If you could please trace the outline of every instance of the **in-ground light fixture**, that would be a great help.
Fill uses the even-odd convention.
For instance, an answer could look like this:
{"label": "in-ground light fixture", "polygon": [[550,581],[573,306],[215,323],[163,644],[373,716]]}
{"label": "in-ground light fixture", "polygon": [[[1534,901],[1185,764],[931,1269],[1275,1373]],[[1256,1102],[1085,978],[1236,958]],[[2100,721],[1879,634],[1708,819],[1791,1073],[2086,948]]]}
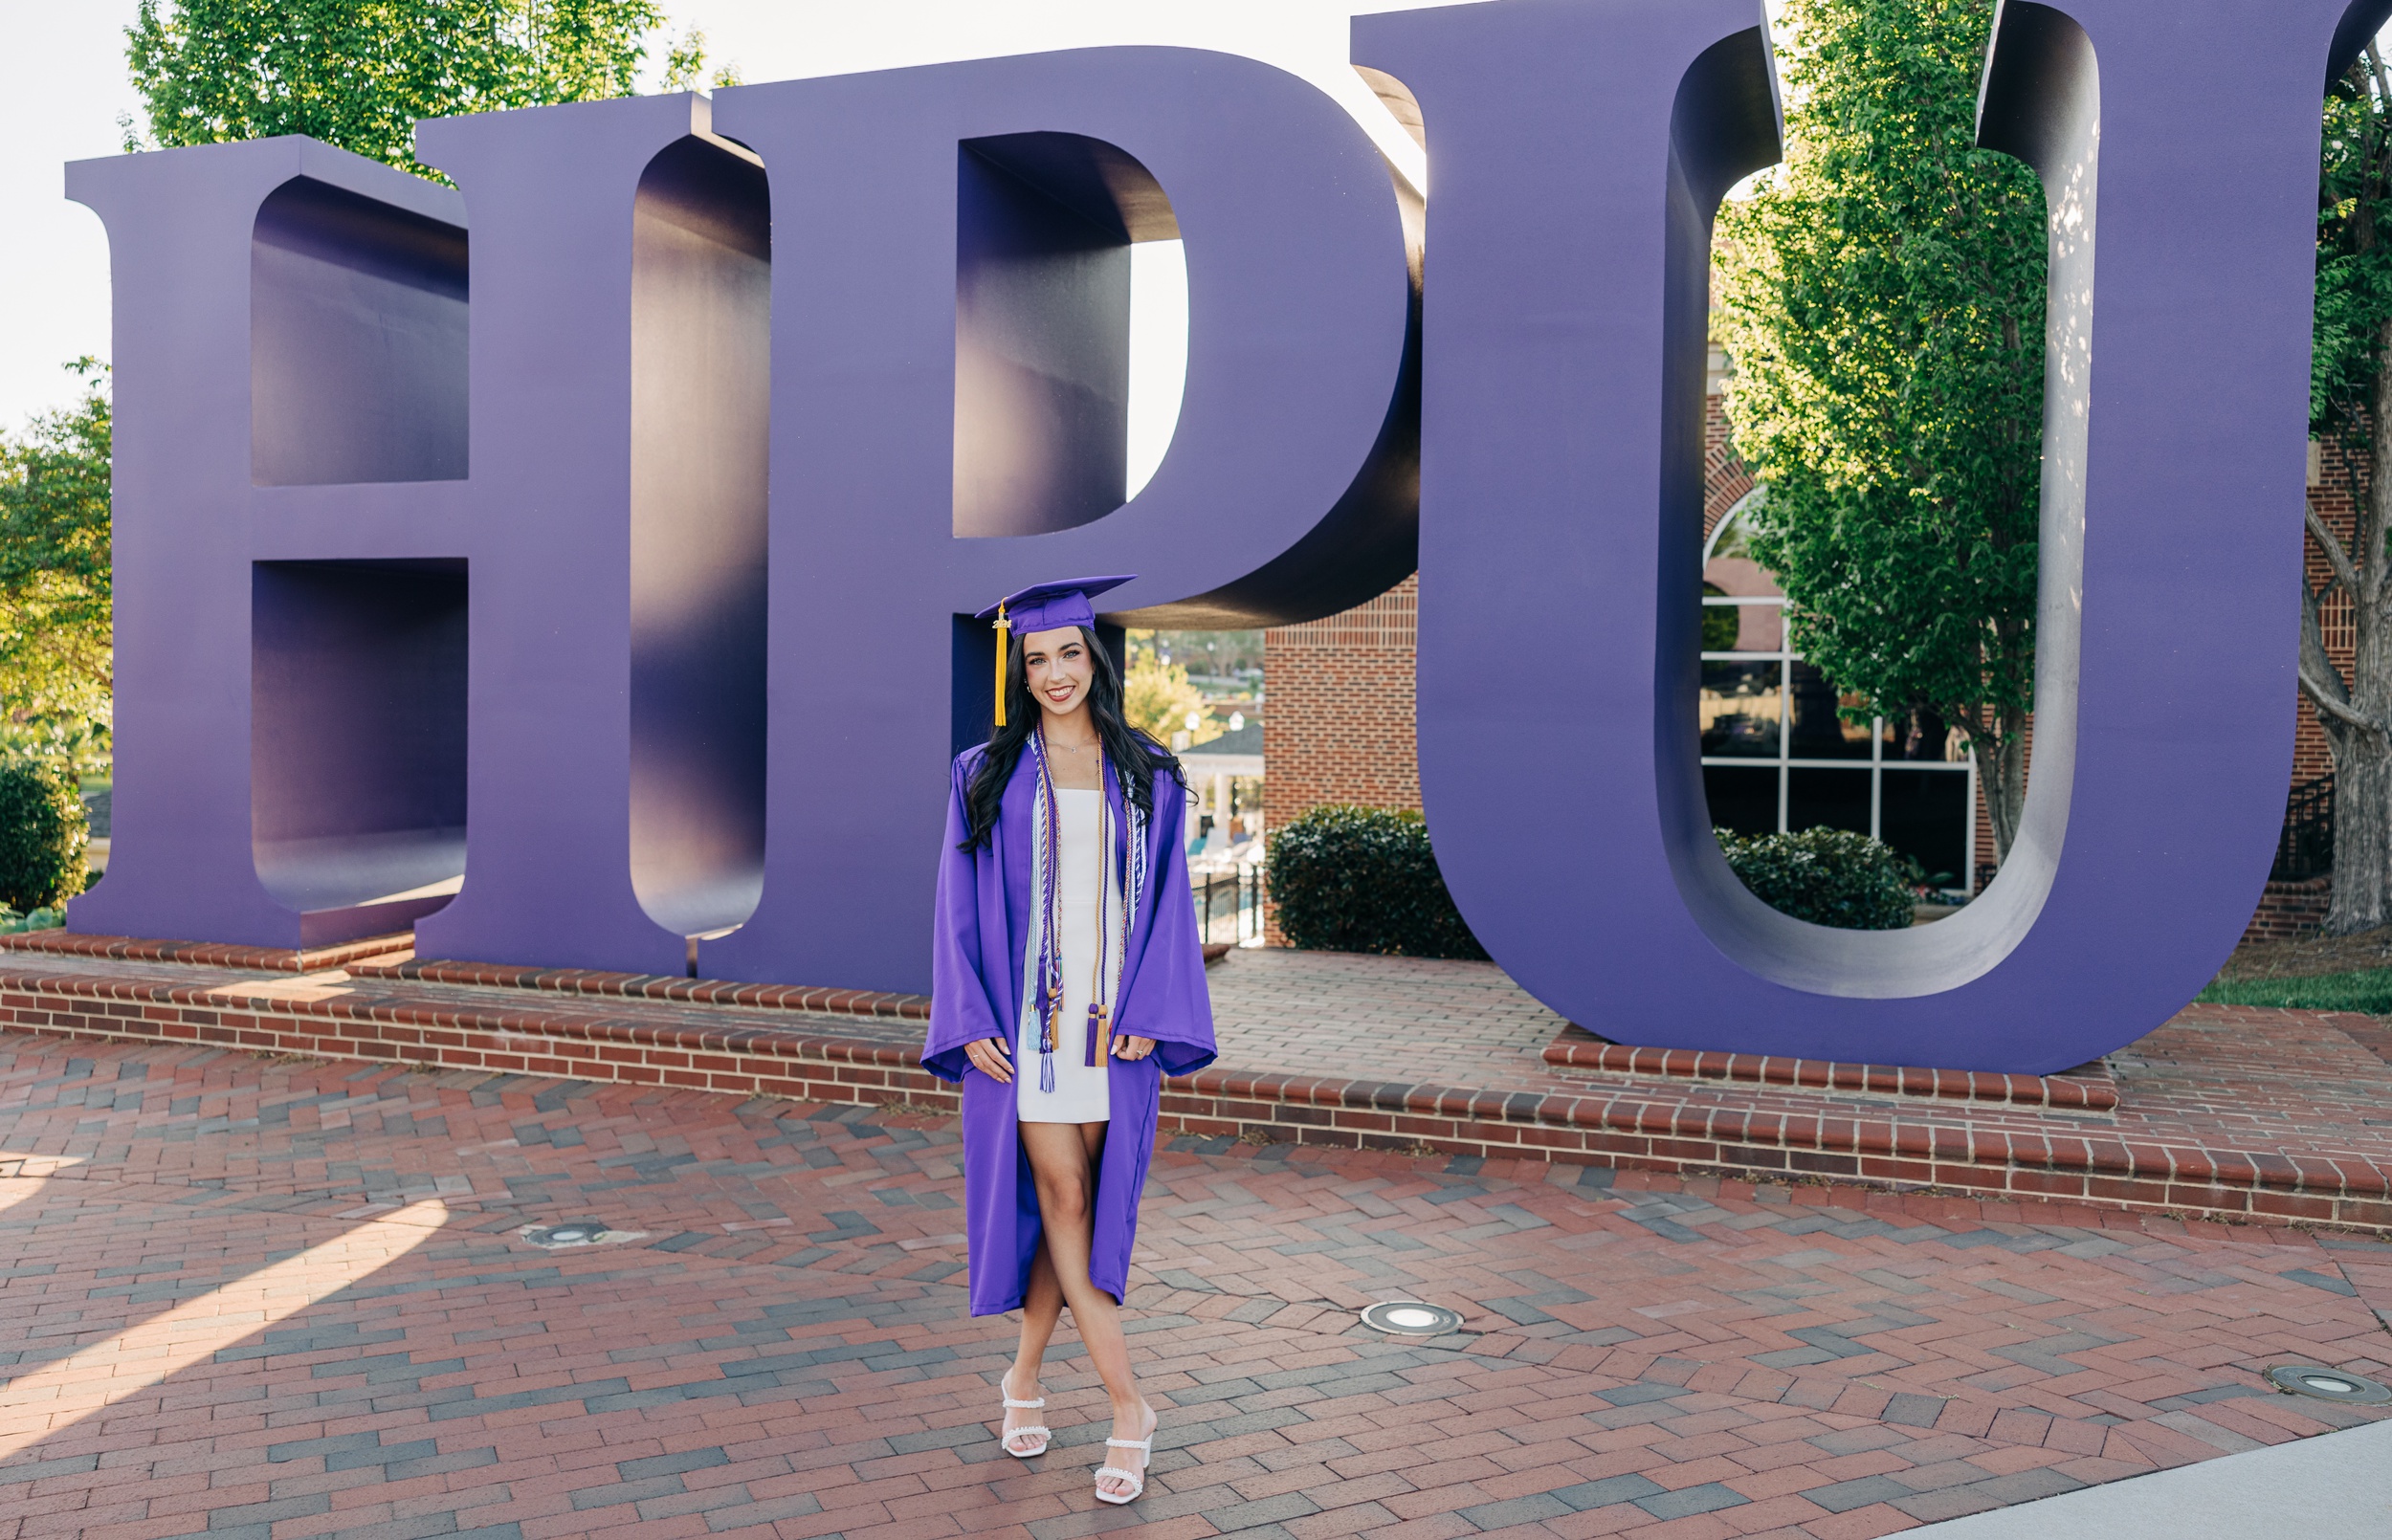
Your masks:
{"label": "in-ground light fixture", "polygon": [[2266,1377],[2278,1391],[2324,1400],[2361,1405],[2392,1405],[2392,1389],[2368,1377],[2344,1370],[2294,1364],[2270,1367]]}
{"label": "in-ground light fixture", "polygon": [[1459,1313],[1444,1307],[1414,1301],[1388,1301],[1371,1305],[1360,1312],[1362,1323],[1373,1330],[1391,1335],[1429,1337],[1449,1333],[1461,1329],[1462,1319]]}

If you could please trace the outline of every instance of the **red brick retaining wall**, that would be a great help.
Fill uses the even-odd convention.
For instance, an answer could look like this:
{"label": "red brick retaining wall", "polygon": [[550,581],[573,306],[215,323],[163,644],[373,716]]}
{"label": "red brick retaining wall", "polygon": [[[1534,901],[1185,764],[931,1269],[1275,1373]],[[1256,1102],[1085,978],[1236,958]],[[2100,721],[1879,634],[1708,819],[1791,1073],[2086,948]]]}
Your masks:
{"label": "red brick retaining wall", "polygon": [[411,933],[405,932],[308,950],[263,948],[229,944],[75,934],[55,929],[0,935],[0,951],[36,952],[130,961],[165,961],[212,967],[299,973],[348,967],[362,959],[388,955],[412,945]]}
{"label": "red brick retaining wall", "polygon": [[1543,1052],[1544,1061],[1557,1067],[1622,1073],[1879,1093],[2105,1111],[2116,1107],[2119,1093],[2102,1065],[2071,1075],[2036,1076],[1905,1067],[1883,1067],[1745,1054],[1616,1045],[1573,1026],[1566,1027]]}
{"label": "red brick retaining wall", "polygon": [[[2034,1107],[2012,1096],[2002,1127],[1933,1098],[1858,1110],[1823,1099],[1802,1111],[1800,1076],[1770,1104],[1727,1105],[1714,1084],[1594,1082],[1561,1091],[1499,1090],[1214,1068],[1166,1083],[1160,1120],[1167,1133],[1616,1165],[1669,1172],[1831,1179],[2274,1221],[2306,1221],[2392,1231],[2392,1183],[2383,1165],[2354,1157],[2311,1157],[2136,1139],[2049,1114],[2022,1126]],[[339,976],[208,981],[69,970],[33,954],[0,961],[0,1027],[67,1036],[198,1043],[260,1052],[618,1082],[853,1105],[903,1103],[952,1113],[958,1092],[919,1069],[912,1019],[861,1011],[847,1018],[735,1009],[547,986],[524,990],[520,1004],[494,991],[410,997],[408,981],[344,983]]]}
{"label": "red brick retaining wall", "polygon": [[2328,875],[2296,882],[2270,882],[2243,937],[2244,941],[2296,939],[2314,935],[2322,924],[2330,903],[2332,878]]}
{"label": "red brick retaining wall", "polygon": [[1685,1174],[1839,1179],[2025,1199],[2071,1199],[2106,1206],[2268,1221],[2303,1221],[2392,1231],[2392,1179],[2373,1163],[2144,1144],[2086,1133],[2027,1133],[1909,1121],[1801,1115],[1700,1105],[1658,1088],[1606,1089],[1567,1096],[1208,1072],[1169,1086],[1163,1098],[1164,1125],[1197,1133],[1254,1133],[1364,1149],[1419,1146],[1458,1153],[1634,1167]]}
{"label": "red brick retaining wall", "polygon": [[408,952],[376,957],[346,969],[354,977],[418,980],[434,983],[535,989],[566,995],[647,1000],[927,1022],[930,1003],[928,996],[830,989],[570,969],[536,969],[491,964],[418,959]]}
{"label": "red brick retaining wall", "polygon": [[298,980],[219,985],[44,973],[29,961],[0,967],[0,1026],[50,1034],[193,1043],[256,1052],[549,1076],[863,1105],[915,1099],[955,1111],[954,1091],[914,1067],[912,1048],[817,1029],[810,1033],[728,1014],[718,1023],[637,1020],[527,992],[519,1009],[352,999],[339,984]]}

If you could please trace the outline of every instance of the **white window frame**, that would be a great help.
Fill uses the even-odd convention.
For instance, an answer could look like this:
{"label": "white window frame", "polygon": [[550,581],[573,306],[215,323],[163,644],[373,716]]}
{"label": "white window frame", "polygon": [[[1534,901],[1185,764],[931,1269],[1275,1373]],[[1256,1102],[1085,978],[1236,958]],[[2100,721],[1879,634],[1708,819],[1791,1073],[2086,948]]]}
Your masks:
{"label": "white window frame", "polygon": [[[1796,758],[1791,752],[1792,665],[1804,659],[1792,647],[1783,596],[1705,595],[1703,607],[1768,606],[1780,610],[1779,644],[1775,650],[1702,650],[1699,655],[1703,663],[1774,663],[1777,668],[1779,726],[1776,756],[1700,756],[1701,766],[1777,770],[1777,832],[1789,832],[1790,780],[1794,769],[1831,769],[1869,774],[1870,837],[1881,839],[1882,778],[1889,767],[1898,772],[1923,771],[1965,776],[1962,890],[1972,898],[1977,891],[1977,771],[1973,757],[1960,761],[1887,759],[1885,725],[1882,717],[1872,717],[1869,759]],[[1706,570],[1725,532],[1763,496],[1763,489],[1757,488],[1737,502],[1719,521],[1705,543],[1702,561]]]}

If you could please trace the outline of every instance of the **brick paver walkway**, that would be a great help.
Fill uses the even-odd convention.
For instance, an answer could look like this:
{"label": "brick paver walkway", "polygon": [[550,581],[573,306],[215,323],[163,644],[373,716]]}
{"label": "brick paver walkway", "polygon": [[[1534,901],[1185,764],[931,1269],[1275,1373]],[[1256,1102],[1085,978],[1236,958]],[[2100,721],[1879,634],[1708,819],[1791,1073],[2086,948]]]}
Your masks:
{"label": "brick paver walkway", "polygon": [[[2260,1373],[2286,1360],[2392,1374],[2392,1245],[2292,1231],[1829,1188],[1745,1186],[1576,1167],[1206,1144],[1158,1155],[1131,1302],[1141,1366],[1164,1411],[1152,1488],[1132,1510],[1093,1502],[1103,1398],[1074,1347],[1058,1354],[1048,1386],[1056,1449],[1027,1466],[1000,1455],[989,1432],[1010,1325],[963,1315],[956,1139],[941,1120],[615,1086],[265,1060],[189,1046],[78,1044],[11,1034],[0,1048],[0,1537],[574,1536],[1068,1536],[1142,1525],[1156,1536],[1608,1535],[1672,1540],[1762,1534],[1845,1540],[2344,1425],[2373,1414],[2266,1394]],[[1368,1299],[1419,1296],[1454,1305],[1470,1330],[1425,1345],[1374,1337],[1349,1312]],[[614,1244],[543,1251],[520,1228],[590,1217],[636,1237]],[[71,1402],[40,1389],[87,1358],[114,1388]]]}

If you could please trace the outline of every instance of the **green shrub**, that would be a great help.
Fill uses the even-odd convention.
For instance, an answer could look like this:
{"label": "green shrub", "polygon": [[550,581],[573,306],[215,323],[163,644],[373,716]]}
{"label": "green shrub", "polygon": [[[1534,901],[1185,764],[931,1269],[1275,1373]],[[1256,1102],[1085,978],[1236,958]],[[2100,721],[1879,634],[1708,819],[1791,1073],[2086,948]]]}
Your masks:
{"label": "green shrub", "polygon": [[63,908],[37,909],[29,913],[21,913],[5,906],[0,906],[0,935],[21,934],[61,927],[64,922]]}
{"label": "green shrub", "polygon": [[1723,828],[1714,830],[1730,866],[1749,890],[1771,907],[1796,918],[1829,927],[1861,930],[1892,930],[1913,924],[1913,864],[1877,840],[1849,831],[1821,827],[1795,833],[1742,837]]}
{"label": "green shrub", "polygon": [[1269,887],[1281,930],[1291,944],[1298,948],[1430,957],[1484,959],[1488,957],[1458,913],[1439,871],[1422,815],[1335,804],[1316,807],[1271,834],[1269,842]]}
{"label": "green shrub", "polygon": [[36,760],[0,761],[0,906],[20,913],[49,909],[82,891],[86,881],[87,820],[75,781]]}

